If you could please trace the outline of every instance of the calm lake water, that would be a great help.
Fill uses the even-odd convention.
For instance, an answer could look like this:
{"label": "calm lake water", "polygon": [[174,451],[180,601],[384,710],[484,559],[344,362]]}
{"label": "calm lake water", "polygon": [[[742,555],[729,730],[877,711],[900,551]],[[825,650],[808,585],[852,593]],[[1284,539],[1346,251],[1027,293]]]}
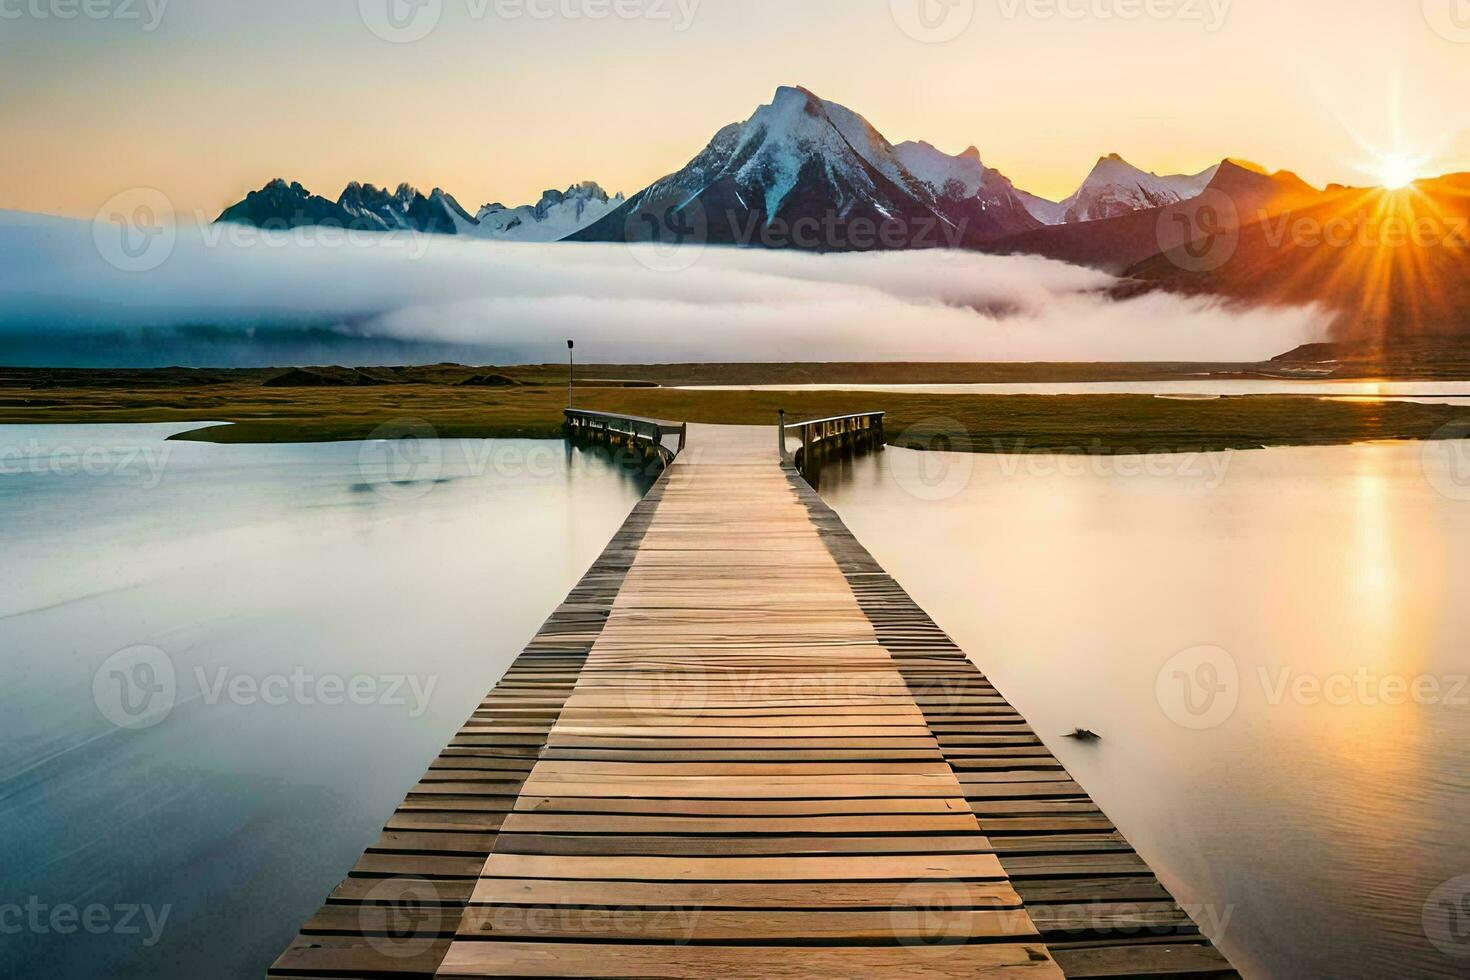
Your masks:
{"label": "calm lake water", "polygon": [[[535,442],[426,443],[406,462],[376,443],[264,447],[164,443],[169,426],[0,427],[0,663],[0,823],[10,844],[0,856],[1,903],[27,917],[25,929],[0,941],[0,976],[257,977],[378,832],[384,818],[602,548],[647,484],[596,456]],[[1469,950],[1470,803],[1470,549],[1470,443],[1438,443],[1166,457],[955,456],[893,450],[824,471],[821,490],[865,543],[993,678],[1186,904],[1207,906],[1223,948],[1251,977],[1466,976]],[[1090,747],[1056,737],[1080,725],[1102,733]],[[69,923],[66,910],[94,915],[94,932]]]}
{"label": "calm lake water", "polygon": [[1367,398],[1400,401],[1459,404],[1470,397],[1470,382],[1457,381],[1393,382],[1362,382],[1244,379],[1202,377],[1195,380],[1095,382],[880,385],[846,384],[711,386],[704,390],[777,391],[858,391],[924,394],[1033,395],[1121,394],[1147,394],[1165,397],[1264,395],[1297,395],[1328,398]]}
{"label": "calm lake water", "polygon": [[[1464,977],[1470,974],[1470,532],[1470,442],[1273,450],[1202,456],[1105,459],[925,454],[896,449],[823,470],[820,489],[860,539],[992,678],[1185,904],[1202,905],[1225,926],[1214,938],[1248,977]],[[1082,725],[1104,740],[1087,746],[1057,737]]]}
{"label": "calm lake water", "polygon": [[6,560],[0,570],[0,824],[2,828],[0,977],[258,977],[380,830],[385,818],[614,533],[647,484],[601,458],[545,442],[424,443],[411,461],[388,456],[382,443],[256,447],[163,442],[183,426],[0,427],[0,528]]}

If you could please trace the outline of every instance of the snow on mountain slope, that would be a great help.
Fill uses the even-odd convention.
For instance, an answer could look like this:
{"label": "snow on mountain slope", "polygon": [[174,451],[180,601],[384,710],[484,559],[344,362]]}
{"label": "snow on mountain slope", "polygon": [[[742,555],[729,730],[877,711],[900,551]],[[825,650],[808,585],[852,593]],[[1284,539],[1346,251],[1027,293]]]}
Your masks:
{"label": "snow on mountain slope", "polygon": [[616,211],[571,238],[581,241],[665,240],[665,233],[696,234],[713,243],[833,250],[964,246],[1037,226],[1006,179],[982,166],[977,150],[953,158],[927,144],[892,144],[859,114],[799,87],[779,88],[771,103],[759,107],[746,122],[725,127],[687,167],[654,183]]}
{"label": "snow on mountain slope", "polygon": [[[746,124],[739,141],[733,148],[731,164],[739,164],[734,174],[742,189],[756,190],[768,216],[776,218],[807,167],[815,162],[826,171],[825,177],[835,191],[839,212],[866,204],[887,215],[908,204],[902,196],[919,197],[923,191],[894,155],[892,146],[861,117],[845,108],[822,100],[803,88],[781,87],[770,105],[760,107]],[[894,186],[884,186],[883,178]]]}
{"label": "snow on mountain slope", "polygon": [[1039,226],[1010,180],[998,171],[984,166],[978,149],[972,146],[959,155],[951,156],[925,142],[910,142],[895,146],[895,155],[925,186],[936,202],[941,212],[967,231],[966,237],[969,242],[986,242],[1032,229]]}
{"label": "snow on mountain slope", "polygon": [[623,202],[622,194],[612,198],[593,181],[574,185],[566,191],[547,190],[539,203],[510,209],[498,204],[485,206],[478,216],[471,216],[451,194],[437,187],[426,197],[406,182],[393,191],[354,181],[348,184],[336,202],[310,193],[301,184],[275,179],[220,214],[219,221],[279,230],[317,226],[384,232],[406,231],[468,236],[507,241],[549,242],[558,240],[598,219]]}
{"label": "snow on mountain slope", "polygon": [[1039,221],[1049,225],[1098,220],[1142,210],[1174,204],[1199,196],[1215,176],[1218,165],[1196,174],[1161,176],[1136,168],[1115,153],[1100,159],[1076,193],[1061,202],[1053,202],[1027,193],[1023,198],[1028,209]]}
{"label": "snow on mountain slope", "polygon": [[950,156],[926,142],[903,142],[894,147],[894,154],[902,165],[913,175],[928,186],[934,197],[973,197],[978,193],[986,173],[978,149],[972,146],[957,156]]}
{"label": "snow on mountain slope", "polygon": [[1065,223],[1070,200],[1061,202],[1055,202],[1024,191],[1017,191],[1028,212],[1044,225],[1059,225]]}
{"label": "snow on mountain slope", "polygon": [[547,190],[537,204],[510,208],[498,203],[485,205],[472,221],[474,225],[465,233],[478,237],[507,241],[536,242],[551,242],[559,240],[593,223],[621,205],[624,200],[622,193],[612,197],[595,182],[588,181],[573,185],[565,191]]}

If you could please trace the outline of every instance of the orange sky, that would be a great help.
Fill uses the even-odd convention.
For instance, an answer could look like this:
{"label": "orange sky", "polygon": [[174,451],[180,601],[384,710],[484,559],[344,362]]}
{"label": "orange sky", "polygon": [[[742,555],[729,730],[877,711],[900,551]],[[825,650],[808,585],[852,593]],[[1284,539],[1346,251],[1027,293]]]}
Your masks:
{"label": "orange sky", "polygon": [[107,198],[135,186],[161,189],[181,212],[210,216],[275,175],[293,178],[333,198],[349,179],[446,187],[471,210],[488,201],[533,202],[543,189],[589,178],[628,193],[681,166],[725,123],[743,119],[782,83],[801,84],[861,112],[893,141],[924,138],[954,153],[971,144],[1025,189],[1058,198],[1072,191],[1099,155],[1117,151],[1138,165],[1162,172],[1197,171],[1230,154],[1297,170],[1311,181],[1373,181],[1372,149],[1398,146],[1431,173],[1470,168],[1464,93],[1470,90],[1470,31],[1448,17],[1452,0],[831,0],[430,0],[403,8],[432,20],[386,20],[385,5],[407,0],[259,0],[238,4],[135,0],[103,19],[41,17],[56,0],[5,1],[22,16],[1,21],[0,207],[91,217]]}

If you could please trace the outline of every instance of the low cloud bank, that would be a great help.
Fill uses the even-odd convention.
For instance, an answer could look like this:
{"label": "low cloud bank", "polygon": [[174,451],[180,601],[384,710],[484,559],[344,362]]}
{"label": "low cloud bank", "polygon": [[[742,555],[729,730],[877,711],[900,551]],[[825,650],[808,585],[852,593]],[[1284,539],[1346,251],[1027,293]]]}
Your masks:
{"label": "low cloud bank", "polygon": [[558,358],[571,336],[587,361],[918,360],[1257,360],[1324,337],[1328,319],[1314,309],[1232,309],[1208,299],[1152,294],[1119,302],[1105,296],[1111,276],[1043,259],[942,252],[818,255],[790,252],[610,245],[518,245],[461,241],[449,237],[357,234],[312,230],[273,234],[248,229],[184,228],[162,243],[139,239],[122,251],[112,237],[122,230],[75,221],[0,213],[0,363],[98,366],[159,364],[262,365],[325,360],[357,364],[447,359],[534,363]]}

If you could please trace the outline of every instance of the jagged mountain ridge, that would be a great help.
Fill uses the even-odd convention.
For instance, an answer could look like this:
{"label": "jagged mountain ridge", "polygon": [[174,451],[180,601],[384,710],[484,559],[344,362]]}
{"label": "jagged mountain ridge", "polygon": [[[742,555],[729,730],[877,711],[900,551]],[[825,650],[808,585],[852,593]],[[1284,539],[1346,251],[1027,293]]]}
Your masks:
{"label": "jagged mountain ridge", "polygon": [[1212,180],[1198,195],[1162,206],[1128,212],[1092,221],[1053,224],[993,242],[986,250],[1002,253],[1038,255],[1074,264],[1092,266],[1117,275],[1151,256],[1186,243],[1204,227],[1217,226],[1226,231],[1257,220],[1259,215],[1291,207],[1316,197],[1317,192],[1291,173],[1265,174],[1228,160],[1212,170]]}
{"label": "jagged mountain ridge", "polygon": [[[353,182],[335,202],[309,194],[299,185],[276,180],[225,211],[219,219],[281,228],[323,223],[375,230],[410,230],[512,241],[687,241],[839,251],[878,248],[955,247],[989,249],[1002,240],[1018,251],[1033,238],[1043,253],[1078,251],[1071,238],[1040,235],[1047,227],[1095,225],[1197,199],[1222,171],[1220,165],[1193,175],[1160,176],[1143,171],[1114,154],[1102,157],[1075,194],[1057,203],[1023,192],[1000,172],[985,165],[976,146],[951,156],[926,142],[891,143],[860,114],[800,87],[786,86],[742,123],[725,126],[689,164],[626,200],[589,182],[546,192],[535,205],[486,204],[473,216],[440,188],[425,196],[406,184],[391,192]],[[1081,251],[1095,253],[1117,237],[1106,226],[1084,233]],[[1104,263],[1118,269],[1139,259],[1137,244]]]}
{"label": "jagged mountain ridge", "polygon": [[537,204],[510,208],[498,203],[488,204],[481,208],[474,219],[480,227],[482,237],[494,237],[526,241],[555,242],[595,221],[622,204],[625,199],[623,194],[610,195],[595,182],[584,182],[572,186],[565,191],[547,190]]}
{"label": "jagged mountain ridge", "polygon": [[1193,175],[1158,175],[1137,168],[1115,153],[1100,158],[1076,192],[1058,203],[1030,194],[1023,194],[1023,200],[1031,214],[1045,225],[1072,224],[1106,219],[1142,210],[1173,205],[1199,196],[1215,177],[1219,167],[1215,166]]}
{"label": "jagged mountain ridge", "polygon": [[391,192],[369,183],[350,182],[336,201],[310,193],[299,183],[276,178],[225,210],[216,221],[278,230],[322,226],[374,232],[408,231],[510,241],[555,241],[593,221],[623,201],[622,195],[610,196],[597,183],[589,181],[573,185],[565,191],[547,190],[537,204],[511,208],[498,204],[486,205],[473,217],[452,195],[437,187],[427,197],[406,182]]}
{"label": "jagged mountain ridge", "polygon": [[965,247],[1037,226],[1007,179],[984,167],[974,149],[953,158],[926,144],[892,144],[859,114],[798,87],[783,87],[745,122],[725,126],[687,166],[651,185],[601,220],[570,237],[576,241],[628,241],[700,239],[712,243],[838,251],[883,248]]}

